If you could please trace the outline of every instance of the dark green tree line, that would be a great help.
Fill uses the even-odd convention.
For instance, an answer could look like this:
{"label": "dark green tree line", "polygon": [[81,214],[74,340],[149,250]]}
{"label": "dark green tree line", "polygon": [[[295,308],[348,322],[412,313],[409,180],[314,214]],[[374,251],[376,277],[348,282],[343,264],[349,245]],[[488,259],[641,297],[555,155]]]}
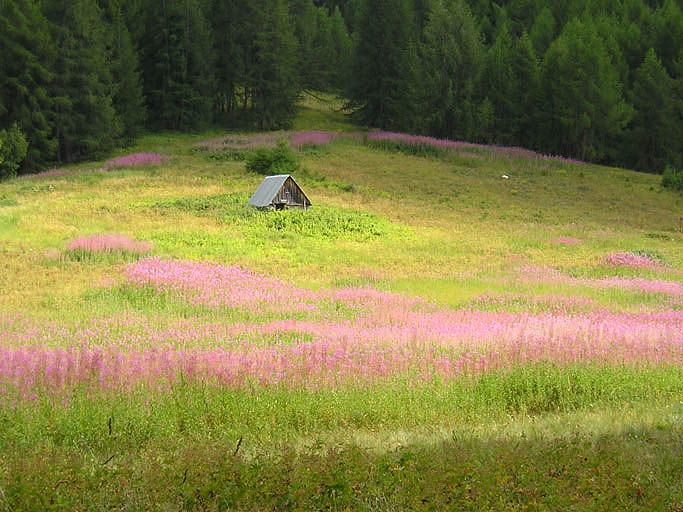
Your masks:
{"label": "dark green tree line", "polygon": [[28,144],[18,172],[37,169],[48,164],[96,157],[150,129],[195,130],[213,125],[275,129],[289,126],[295,114],[296,101],[303,89],[338,91],[347,97],[349,109],[360,123],[374,127],[506,145],[520,145],[541,151],[656,172],[683,165],[683,15],[678,0],[255,0],[0,0],[0,128],[18,147],[2,150],[14,159],[23,153],[21,139]]}
{"label": "dark green tree line", "polygon": [[[535,0],[480,1],[448,0],[417,1],[395,4],[392,12],[380,2],[364,0],[356,22],[354,63],[348,89],[352,106],[363,121],[382,129],[414,129],[428,135],[523,146],[550,153],[660,173],[668,165],[679,165],[683,159],[680,70],[683,47],[683,16],[676,0],[604,0],[539,2]],[[407,58],[419,28],[419,60]],[[426,3],[428,7],[423,27],[419,16]]]}
{"label": "dark green tree line", "polygon": [[50,164],[96,157],[134,139],[143,129],[197,130],[217,123],[228,126],[238,123],[266,129],[286,127],[295,114],[295,104],[303,87],[325,90],[338,88],[348,75],[353,45],[340,8],[316,5],[310,0],[0,0],[0,130],[9,130],[15,125],[29,145],[22,169],[35,170]]}

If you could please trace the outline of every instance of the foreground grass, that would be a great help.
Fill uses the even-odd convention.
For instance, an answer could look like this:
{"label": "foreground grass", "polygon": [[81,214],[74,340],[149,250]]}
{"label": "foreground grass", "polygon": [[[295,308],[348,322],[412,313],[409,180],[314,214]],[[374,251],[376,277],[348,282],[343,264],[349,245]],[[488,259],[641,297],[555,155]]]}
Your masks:
{"label": "foreground grass", "polygon": [[[683,434],[680,410],[648,407],[639,409],[595,409],[593,418],[584,414],[568,414],[537,417],[533,423],[510,421],[515,428],[496,434],[489,428],[484,435],[461,428],[439,435],[406,437],[382,430],[363,435],[363,442],[371,438],[375,446],[367,447],[354,438],[321,439],[318,445],[304,450],[273,448],[269,455],[255,458],[242,453],[250,438],[202,438],[174,435],[158,436],[141,448],[128,445],[115,428],[107,445],[95,448],[37,443],[22,452],[22,457],[0,458],[6,476],[0,479],[0,506],[8,510],[142,510],[485,510],[679,510],[683,502]],[[582,427],[596,418],[610,417],[624,427],[587,433]],[[387,439],[402,439],[391,448]],[[560,422],[570,426],[552,432]]]}
{"label": "foreground grass", "polygon": [[683,395],[679,368],[567,368],[538,367],[475,379],[409,386],[394,382],[368,389],[304,391],[267,389],[232,391],[178,384],[167,394],[152,396],[147,392],[102,397],[76,392],[66,405],[56,407],[48,397],[12,410],[4,408],[0,417],[0,488],[6,510],[90,509],[157,510],[205,509],[272,510],[306,509],[357,510],[525,509],[529,507],[583,510],[676,510],[683,499],[683,405],[676,399]]}

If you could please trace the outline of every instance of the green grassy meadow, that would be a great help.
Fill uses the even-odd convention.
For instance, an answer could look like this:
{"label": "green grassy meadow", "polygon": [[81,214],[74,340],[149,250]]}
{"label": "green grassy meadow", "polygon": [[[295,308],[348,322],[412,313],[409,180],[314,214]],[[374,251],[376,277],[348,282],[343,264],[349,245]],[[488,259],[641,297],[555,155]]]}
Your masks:
{"label": "green grassy meadow", "polygon": [[[0,362],[0,510],[683,510],[683,235],[679,230],[683,196],[660,187],[659,176],[552,159],[506,156],[493,149],[469,149],[455,153],[423,156],[375,148],[358,139],[342,137],[299,153],[301,169],[294,177],[314,204],[310,211],[258,212],[244,205],[264,177],[246,171],[243,159],[197,147],[198,142],[232,134],[216,132],[187,135],[154,133],[121,153],[153,152],[168,156],[160,165],[101,169],[105,162],[82,163],[66,170],[79,172],[17,178],[0,184],[0,348],[18,359]],[[100,350],[105,354],[225,352],[296,354],[330,335],[321,325],[339,333],[340,349],[349,350],[349,378],[307,367],[305,376],[283,362],[281,381],[235,376],[234,385],[185,367],[162,385],[120,362],[138,380],[113,384],[102,374],[48,386],[47,367],[29,354]],[[129,269],[151,255],[161,261],[206,262],[205,272],[235,267],[284,283],[302,300],[281,309],[278,301],[237,304],[218,277],[208,290],[131,284]],[[337,101],[309,96],[303,101],[294,131],[359,132],[340,112]],[[66,245],[78,237],[116,232],[153,245],[150,254],[108,253],[70,254]],[[456,344],[446,335],[425,340],[420,334],[438,330],[442,317],[456,330],[460,319],[501,330]],[[528,339],[562,340],[563,360],[538,340],[540,360],[521,357],[506,336],[514,327]],[[369,302],[357,304],[333,294],[346,289],[379,293],[375,317]],[[609,265],[604,259],[613,254],[643,255],[650,265]],[[402,357],[400,372],[382,364],[372,376],[363,372],[387,353]],[[444,356],[457,361],[464,353],[463,373],[435,370]],[[593,355],[591,333],[600,331],[596,347],[634,346],[612,357],[608,349]],[[27,373],[13,373],[20,356]],[[384,327],[406,337],[399,344]],[[420,362],[420,353],[431,354],[427,367]],[[571,351],[574,337],[584,352]]]}

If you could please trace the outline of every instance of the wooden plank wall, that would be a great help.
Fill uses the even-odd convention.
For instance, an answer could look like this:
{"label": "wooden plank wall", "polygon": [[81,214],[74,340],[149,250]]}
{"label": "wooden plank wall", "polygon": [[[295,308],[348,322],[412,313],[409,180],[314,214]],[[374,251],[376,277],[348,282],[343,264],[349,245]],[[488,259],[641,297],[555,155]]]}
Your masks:
{"label": "wooden plank wall", "polygon": [[290,177],[285,183],[276,196],[273,201],[275,204],[280,203],[286,203],[289,205],[297,205],[307,207],[311,205],[306,199],[300,188],[295,183]]}

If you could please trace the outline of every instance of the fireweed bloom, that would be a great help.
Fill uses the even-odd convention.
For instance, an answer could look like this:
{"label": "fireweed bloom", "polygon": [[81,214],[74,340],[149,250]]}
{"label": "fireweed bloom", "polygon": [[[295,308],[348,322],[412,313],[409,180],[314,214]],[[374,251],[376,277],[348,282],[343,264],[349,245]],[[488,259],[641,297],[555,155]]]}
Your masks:
{"label": "fireweed bloom", "polygon": [[[209,263],[149,258],[127,265],[124,285],[133,291],[147,289],[198,309],[196,315],[181,320],[125,313],[68,327],[19,317],[0,317],[0,394],[28,399],[41,393],[57,396],[77,387],[99,392],[117,391],[140,385],[155,389],[168,389],[178,381],[233,388],[271,385],[312,388],[349,385],[370,385],[400,376],[410,380],[459,378],[527,364],[667,365],[683,365],[683,311],[676,309],[633,313],[594,310],[591,301],[550,295],[538,299],[540,312],[485,311],[475,305],[455,311],[413,297],[367,288],[307,290],[245,269]],[[556,272],[540,268],[536,273],[546,279],[570,279]],[[496,296],[480,297],[480,307],[496,306]],[[500,299],[507,305],[523,300],[522,296],[511,295]]]}
{"label": "fireweed bloom", "polygon": [[159,165],[168,157],[155,153],[135,153],[129,155],[120,157],[107,161],[104,165],[109,168],[132,167],[143,165]]}
{"label": "fireweed bloom", "polygon": [[667,266],[660,261],[654,260],[649,257],[650,256],[637,254],[628,252],[618,252],[608,254],[602,259],[601,264],[605,266],[616,267],[643,268],[656,270]]}
{"label": "fireweed bloom", "polygon": [[144,254],[149,253],[152,249],[151,243],[144,241],[135,241],[122,234],[94,234],[94,235],[79,237],[67,244],[67,251],[71,252],[102,253],[125,252],[133,254]]}
{"label": "fireweed bloom", "polygon": [[454,141],[425,136],[413,135],[382,131],[374,131],[367,135],[367,141],[388,141],[403,144],[417,146],[427,146],[442,150],[447,150],[460,153],[462,149],[477,149],[489,152],[494,156],[511,159],[514,158],[519,158],[543,160],[551,160],[572,165],[583,165],[585,162],[553,155],[540,154],[530,150],[518,147],[509,147],[494,145],[484,145],[461,141]]}

